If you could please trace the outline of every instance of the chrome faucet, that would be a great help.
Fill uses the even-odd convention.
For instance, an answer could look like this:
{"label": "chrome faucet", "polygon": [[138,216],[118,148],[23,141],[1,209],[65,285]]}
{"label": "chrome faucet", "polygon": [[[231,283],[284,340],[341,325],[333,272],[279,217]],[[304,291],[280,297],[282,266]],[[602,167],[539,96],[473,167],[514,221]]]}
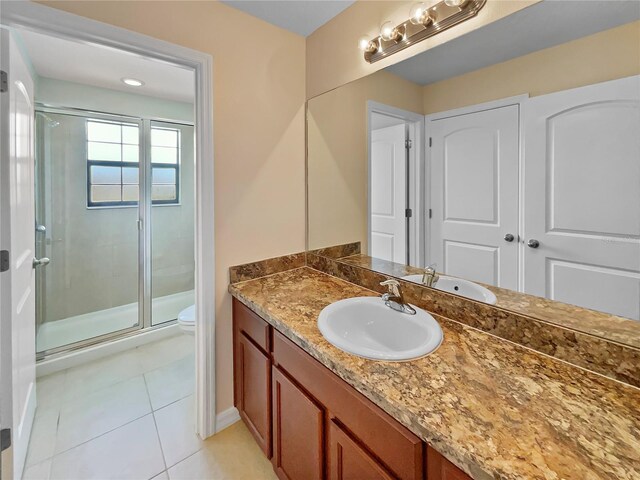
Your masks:
{"label": "chrome faucet", "polygon": [[432,264],[426,268],[423,275],[422,282],[425,286],[434,287],[439,279],[439,276],[435,270],[436,264]]}
{"label": "chrome faucet", "polygon": [[399,281],[393,279],[388,279],[388,280],[381,282],[380,285],[388,287],[389,291],[381,296],[386,306],[396,311],[412,315],[416,315],[416,310],[404,300]]}

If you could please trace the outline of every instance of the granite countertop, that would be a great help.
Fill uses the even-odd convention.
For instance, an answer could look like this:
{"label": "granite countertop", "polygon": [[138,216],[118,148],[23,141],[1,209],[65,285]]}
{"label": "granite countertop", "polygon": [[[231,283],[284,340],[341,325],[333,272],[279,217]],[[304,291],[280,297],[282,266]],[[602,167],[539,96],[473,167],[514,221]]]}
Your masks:
{"label": "granite countertop", "polygon": [[307,267],[230,285],[229,292],[265,319],[277,329],[461,468],[477,479],[597,479],[640,480],[640,390],[575,367],[442,317],[435,316],[444,331],[444,343],[431,355],[414,361],[394,363],[368,360],[348,354],[334,347],[323,338],[316,324],[319,313],[326,305],[345,298],[378,295],[371,291]]}

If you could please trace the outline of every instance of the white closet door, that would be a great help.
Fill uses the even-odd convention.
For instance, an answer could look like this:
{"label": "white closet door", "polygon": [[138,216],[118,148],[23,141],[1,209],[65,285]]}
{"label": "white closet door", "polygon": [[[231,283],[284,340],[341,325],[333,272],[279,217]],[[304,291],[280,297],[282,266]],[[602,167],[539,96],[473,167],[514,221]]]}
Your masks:
{"label": "white closet door", "polygon": [[525,241],[538,240],[539,248],[524,247],[524,290],[528,293],[636,319],[640,316],[640,76],[623,79],[532,98],[527,104],[524,115],[525,133],[524,182],[525,216]]}
{"label": "white closet door", "polygon": [[370,190],[371,197],[370,206],[371,210],[370,229],[370,256],[400,263],[406,263],[407,249],[407,221],[405,216],[406,202],[406,188],[407,174],[406,170],[405,125],[402,124],[371,131],[371,177]]}
{"label": "white closet door", "polygon": [[[430,223],[430,263],[436,263],[438,270],[450,275],[515,290],[518,286],[518,250],[517,241],[518,221],[519,107],[514,105],[430,121],[426,130],[433,141],[430,151],[432,217]],[[513,241],[504,240],[507,234],[515,236]]]}

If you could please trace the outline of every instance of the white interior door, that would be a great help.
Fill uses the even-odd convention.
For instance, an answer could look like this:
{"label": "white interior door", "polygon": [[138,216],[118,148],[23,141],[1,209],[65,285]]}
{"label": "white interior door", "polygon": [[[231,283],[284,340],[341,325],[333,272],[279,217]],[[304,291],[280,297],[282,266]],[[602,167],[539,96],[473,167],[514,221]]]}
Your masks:
{"label": "white interior door", "polygon": [[[10,342],[3,342],[3,347],[10,349],[11,355],[2,357],[11,362],[9,373],[10,379],[3,379],[2,394],[10,391],[12,399],[12,433],[14,478],[21,478],[24,463],[35,410],[35,286],[33,265],[35,244],[34,233],[35,220],[34,211],[34,146],[33,142],[34,124],[33,82],[26,64],[11,35],[3,28],[2,39],[4,46],[8,45],[8,59],[3,49],[2,70],[8,73],[7,92],[1,93],[9,102],[3,101],[2,118],[9,124],[2,134],[8,134],[8,151],[3,151],[2,165],[3,213],[3,250],[9,250],[10,269],[2,274],[10,277],[10,292],[3,288],[2,304],[8,303],[8,322],[3,321],[2,336],[10,335]],[[5,230],[8,222],[9,234]]]}
{"label": "white interior door", "polygon": [[525,247],[524,268],[524,292],[564,302],[636,319],[640,319],[640,77],[636,76],[532,98],[525,108],[525,156],[524,161],[525,241],[538,240],[538,248]]}
{"label": "white interior door", "polygon": [[406,131],[404,123],[371,131],[370,200],[370,256],[403,264],[407,262],[407,220],[404,212],[407,207],[407,162],[405,145]]}
{"label": "white interior door", "polygon": [[[427,134],[431,137],[430,160],[431,210],[429,256],[426,263],[435,263],[438,270],[450,275],[515,290],[518,286],[518,257],[517,234],[518,228],[519,106],[513,105],[433,120],[427,124]],[[505,240],[505,235],[513,235],[512,241]]]}

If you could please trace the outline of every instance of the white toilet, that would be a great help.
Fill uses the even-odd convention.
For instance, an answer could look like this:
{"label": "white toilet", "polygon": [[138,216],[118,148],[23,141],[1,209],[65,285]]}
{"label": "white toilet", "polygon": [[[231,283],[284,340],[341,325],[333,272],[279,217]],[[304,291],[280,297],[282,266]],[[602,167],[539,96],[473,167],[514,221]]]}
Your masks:
{"label": "white toilet", "polygon": [[183,330],[184,333],[191,335],[195,335],[195,305],[191,305],[183,310],[179,313],[177,318],[179,327]]}

